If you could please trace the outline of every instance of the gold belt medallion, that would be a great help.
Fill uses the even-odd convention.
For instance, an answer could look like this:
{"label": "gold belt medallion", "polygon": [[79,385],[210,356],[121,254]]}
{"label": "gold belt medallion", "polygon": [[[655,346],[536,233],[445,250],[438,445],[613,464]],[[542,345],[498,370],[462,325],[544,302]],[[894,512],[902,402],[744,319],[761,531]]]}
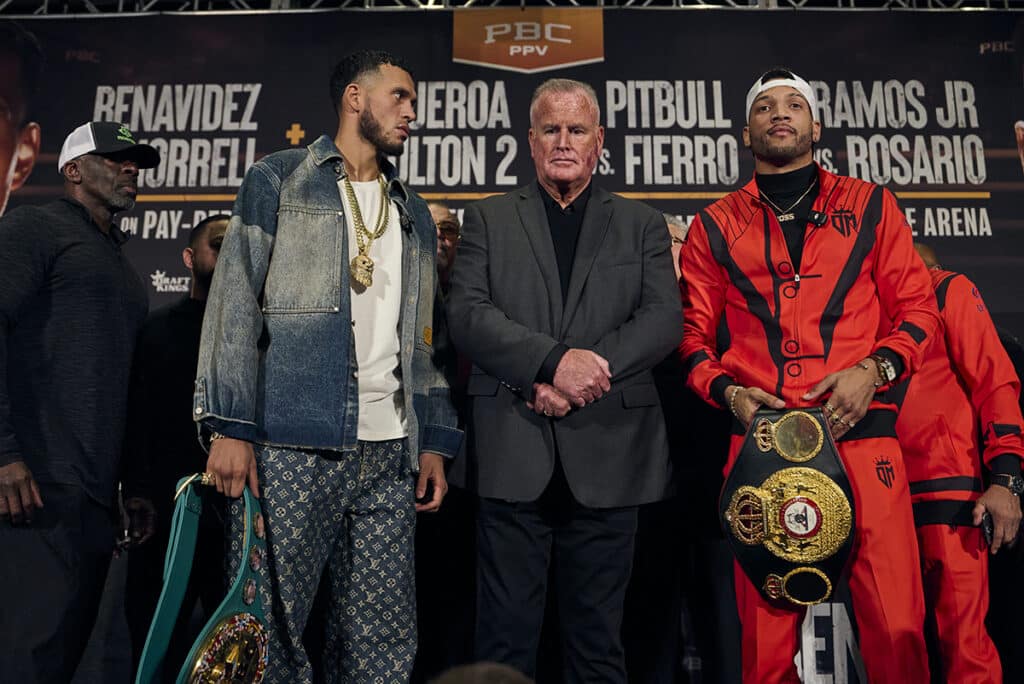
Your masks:
{"label": "gold belt medallion", "polygon": [[795,604],[805,606],[818,604],[828,599],[831,595],[833,587],[831,581],[826,574],[817,568],[809,567],[798,567],[781,576],[777,574],[769,574],[765,580],[764,587],[765,592],[774,599],[785,598]]}
{"label": "gold belt medallion", "polygon": [[199,650],[189,680],[189,684],[235,684],[261,682],[267,660],[268,636],[264,627],[255,616],[248,613],[239,613],[226,618],[215,627]]}
{"label": "gold belt medallion", "polygon": [[829,557],[836,553],[852,531],[853,519],[851,506],[842,489],[826,475],[812,468],[793,467],[776,471],[758,487],[743,486],[737,489],[731,498],[725,517],[734,538],[747,545],[762,545],[775,556],[794,563],[813,563]]}
{"label": "gold belt medallion", "polygon": [[790,462],[799,463],[805,462],[820,454],[824,441],[824,432],[820,424],[810,414],[803,411],[790,411],[774,423],[767,418],[760,418],[755,425],[754,436],[758,449],[764,453],[774,450],[783,458]]}

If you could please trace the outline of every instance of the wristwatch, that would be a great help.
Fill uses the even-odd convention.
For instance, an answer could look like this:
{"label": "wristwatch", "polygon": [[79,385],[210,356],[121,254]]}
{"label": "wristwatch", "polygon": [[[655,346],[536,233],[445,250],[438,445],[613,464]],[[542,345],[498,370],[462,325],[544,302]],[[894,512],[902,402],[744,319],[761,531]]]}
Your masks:
{"label": "wristwatch", "polygon": [[885,357],[879,354],[874,354],[869,357],[873,359],[878,367],[879,375],[886,385],[887,384],[892,383],[897,377],[896,369],[893,363]]}
{"label": "wristwatch", "polygon": [[1020,497],[1024,490],[1024,478],[1018,475],[1002,474],[992,474],[990,478],[992,484],[1003,486],[1008,489],[1014,495]]}

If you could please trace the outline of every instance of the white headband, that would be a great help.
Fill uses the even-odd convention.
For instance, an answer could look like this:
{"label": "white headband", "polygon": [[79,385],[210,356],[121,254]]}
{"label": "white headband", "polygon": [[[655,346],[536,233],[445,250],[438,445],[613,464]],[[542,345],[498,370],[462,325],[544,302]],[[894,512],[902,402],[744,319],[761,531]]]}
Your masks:
{"label": "white headband", "polygon": [[816,102],[814,92],[809,83],[790,71],[792,78],[773,78],[764,82],[763,77],[758,79],[749,90],[746,99],[746,118],[750,116],[751,109],[756,98],[765,91],[780,86],[789,86],[796,90],[803,96],[810,106],[812,118],[815,118]]}

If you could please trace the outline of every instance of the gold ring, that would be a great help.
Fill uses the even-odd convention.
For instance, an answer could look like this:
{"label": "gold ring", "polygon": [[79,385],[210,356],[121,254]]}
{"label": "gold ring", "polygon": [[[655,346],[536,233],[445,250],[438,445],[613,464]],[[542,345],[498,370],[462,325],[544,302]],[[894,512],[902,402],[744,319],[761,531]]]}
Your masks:
{"label": "gold ring", "polygon": [[834,412],[835,411],[835,407],[830,404],[832,403],[828,402],[827,401],[824,405],[825,410],[830,413]]}
{"label": "gold ring", "polygon": [[837,410],[830,415],[829,421],[834,423],[842,420]]}

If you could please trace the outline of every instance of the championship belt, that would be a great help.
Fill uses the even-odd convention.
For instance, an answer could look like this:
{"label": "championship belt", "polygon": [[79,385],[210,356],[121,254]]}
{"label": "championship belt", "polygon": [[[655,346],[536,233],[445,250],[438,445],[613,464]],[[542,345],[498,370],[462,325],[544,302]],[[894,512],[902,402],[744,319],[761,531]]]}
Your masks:
{"label": "championship belt", "polygon": [[739,454],[724,485],[719,504],[720,519],[740,566],[766,599],[801,606],[817,604],[829,599],[848,558],[854,538],[854,499],[849,480],[820,408],[782,411],[759,410],[752,421]]}
{"label": "championship belt", "polygon": [[[200,633],[177,677],[176,684],[258,684],[262,681],[267,662],[268,638],[260,596],[258,571],[266,559],[265,526],[259,504],[246,487],[243,494],[244,516],[243,554],[237,575],[227,595]],[[141,658],[136,684],[148,684],[159,679],[159,674],[183,600],[192,566],[202,501],[196,487],[210,483],[203,474],[198,474],[179,480],[169,545],[163,575],[164,584]]]}

